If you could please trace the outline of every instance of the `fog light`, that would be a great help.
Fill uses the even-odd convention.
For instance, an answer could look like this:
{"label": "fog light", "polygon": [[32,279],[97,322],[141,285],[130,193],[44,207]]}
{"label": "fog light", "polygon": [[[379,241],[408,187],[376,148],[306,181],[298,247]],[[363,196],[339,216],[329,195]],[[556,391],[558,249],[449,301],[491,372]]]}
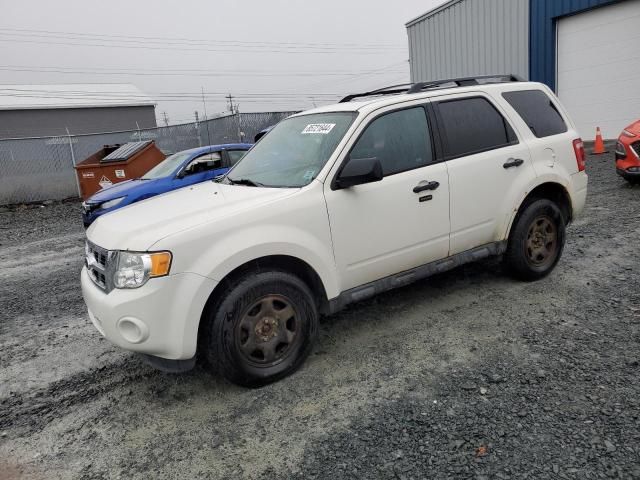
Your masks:
{"label": "fog light", "polygon": [[147,325],[139,319],[130,317],[123,317],[117,323],[117,328],[121,336],[129,343],[136,344],[143,342],[149,337],[149,331]]}
{"label": "fog light", "polygon": [[632,167],[630,167],[626,170],[629,172],[635,173],[640,172],[640,167],[636,166]]}

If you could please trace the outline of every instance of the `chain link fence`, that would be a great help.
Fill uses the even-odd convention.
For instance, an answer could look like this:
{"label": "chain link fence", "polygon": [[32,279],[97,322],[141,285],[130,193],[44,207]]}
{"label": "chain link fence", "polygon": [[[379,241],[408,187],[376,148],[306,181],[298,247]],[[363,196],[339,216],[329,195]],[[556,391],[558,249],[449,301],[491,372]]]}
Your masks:
{"label": "chain link fence", "polygon": [[252,143],[255,135],[262,130],[297,112],[267,112],[265,113],[241,113],[200,122],[141,130],[69,136],[11,139],[0,140],[0,205],[48,200],[57,200],[78,196],[78,186],[74,166],[99,150],[105,145],[120,144],[135,141],[154,140],[159,149],[167,155],[183,150],[200,146],[228,143],[245,142]]}

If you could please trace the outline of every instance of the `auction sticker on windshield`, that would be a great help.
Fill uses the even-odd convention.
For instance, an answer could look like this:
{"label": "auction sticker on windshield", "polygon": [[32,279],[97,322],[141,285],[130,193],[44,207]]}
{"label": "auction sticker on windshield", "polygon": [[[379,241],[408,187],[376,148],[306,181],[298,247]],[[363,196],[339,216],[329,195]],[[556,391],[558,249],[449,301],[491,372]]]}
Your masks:
{"label": "auction sticker on windshield", "polygon": [[308,124],[301,133],[304,134],[327,134],[334,128],[336,124],[332,123],[320,123],[316,124]]}

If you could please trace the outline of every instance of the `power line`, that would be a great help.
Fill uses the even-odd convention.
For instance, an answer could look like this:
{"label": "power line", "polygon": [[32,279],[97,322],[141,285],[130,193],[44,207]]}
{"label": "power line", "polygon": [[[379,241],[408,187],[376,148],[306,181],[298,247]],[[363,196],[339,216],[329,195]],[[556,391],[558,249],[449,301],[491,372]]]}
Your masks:
{"label": "power line", "polygon": [[[92,96],[119,97],[146,99],[152,96],[188,97],[201,96],[197,93],[185,92],[154,92],[149,94],[121,92],[98,91],[94,92],[86,90],[80,90],[76,91],[68,90],[28,89],[3,88],[0,83],[0,92],[5,91],[11,95],[30,94],[36,93],[41,94],[61,95]],[[339,93],[288,93],[265,92],[261,93],[251,93],[241,94],[241,96],[246,97],[256,96],[260,97],[267,96],[292,97],[301,96],[332,96],[339,95]],[[219,96],[223,97],[229,95],[221,92],[207,92],[206,96]]]}
{"label": "power line", "polygon": [[[32,95],[36,94],[44,96],[75,96],[79,98],[88,97],[124,98],[148,99],[151,97],[173,97],[184,98],[195,97],[200,98],[201,92],[197,93],[193,92],[167,92],[133,93],[112,90],[90,91],[85,89],[79,90],[65,90],[42,88],[30,88],[19,85],[4,86],[0,83],[0,93],[9,96]],[[268,97],[298,97],[302,96],[327,97],[333,97],[343,94],[340,92],[331,93],[327,92],[290,92],[265,92],[243,93],[236,95],[243,98],[257,97],[259,98]],[[207,97],[227,97],[229,94],[222,92],[204,92]],[[44,88],[47,85],[37,85]]]}
{"label": "power line", "polygon": [[[367,72],[276,72],[244,71],[192,71],[186,70],[148,71],[117,69],[110,70],[106,69],[81,70],[70,67],[39,67],[17,66],[0,66],[0,71],[44,73],[95,75],[103,76],[108,75],[112,76],[116,75],[135,76],[186,76],[191,77],[195,76],[210,77],[244,77],[248,76],[257,77],[314,77],[337,76],[341,77],[350,76],[356,76]],[[391,73],[404,73],[399,71],[381,71],[374,74],[385,75]]]}
{"label": "power line", "polygon": [[[305,95],[304,97],[293,98],[295,97],[287,98],[255,98],[243,99],[243,102],[248,103],[273,104],[282,104],[287,102],[298,101],[309,97]],[[4,95],[0,94],[0,97],[29,98],[44,100],[71,100],[78,99],[77,97],[55,96],[27,95]],[[174,99],[168,98],[159,100],[162,102],[179,102],[183,103],[189,101],[199,101],[195,98],[181,99]],[[84,97],[83,100],[105,101],[105,97]],[[124,104],[128,100],[132,100],[134,104],[136,99],[130,99],[125,98],[119,99],[114,99],[110,98],[106,100],[115,100],[113,101],[121,100]],[[47,104],[41,104],[44,106],[50,106]]]}
{"label": "power line", "polygon": [[401,49],[397,48],[391,50],[378,48],[370,49],[318,48],[299,48],[301,49],[264,47],[254,46],[250,47],[234,46],[229,45],[222,48],[210,48],[197,45],[181,46],[172,46],[172,44],[159,44],[155,45],[143,44],[136,44],[124,42],[115,43],[88,39],[82,43],[73,42],[84,39],[61,39],[57,37],[44,38],[40,40],[33,39],[35,35],[31,35],[27,38],[11,38],[14,34],[0,33],[2,35],[9,38],[0,38],[0,42],[35,44],[89,47],[99,47],[129,49],[162,50],[167,51],[202,51],[228,54],[247,53],[275,53],[298,54],[334,54],[357,53],[361,55],[378,55],[392,51],[397,51]]}
{"label": "power line", "polygon": [[[130,101],[174,100],[178,101],[199,100],[202,94],[157,94],[141,95],[121,93],[108,94],[103,92],[83,92],[73,93],[66,91],[11,90],[7,89],[4,93],[0,87],[0,96],[16,98],[33,98],[52,99],[61,98],[73,100],[97,100]],[[247,100],[265,99],[282,100],[304,98],[311,98],[330,99],[343,95],[340,93],[323,93],[319,94],[307,93],[297,93],[285,94],[266,93],[262,94],[241,94],[233,97]],[[205,93],[204,95],[210,100],[218,100],[222,101],[227,96],[223,94],[215,94]]]}
{"label": "power line", "polygon": [[92,38],[110,41],[120,39],[120,41],[152,41],[157,40],[165,43],[194,43],[204,45],[230,45],[253,46],[283,46],[300,48],[303,47],[338,48],[342,49],[349,48],[368,48],[375,49],[386,48],[406,49],[404,45],[377,43],[358,43],[348,42],[344,43],[312,42],[279,42],[257,41],[191,39],[180,37],[140,36],[107,34],[85,33],[45,30],[29,29],[19,29],[7,27],[0,27],[0,32],[5,31],[10,32],[4,35],[20,35],[24,36],[45,35],[62,37],[83,39]]}
{"label": "power line", "polygon": [[[390,73],[397,73],[390,70],[397,67],[401,65],[407,65],[406,60],[401,62],[397,62],[386,66],[381,67],[358,74],[353,75],[349,78],[332,82],[332,85],[347,83],[357,79],[361,79],[365,77],[373,76],[378,75],[386,75]],[[307,85],[306,88],[312,88],[325,84],[323,83],[317,82],[310,85]],[[407,74],[410,72],[406,72]]]}

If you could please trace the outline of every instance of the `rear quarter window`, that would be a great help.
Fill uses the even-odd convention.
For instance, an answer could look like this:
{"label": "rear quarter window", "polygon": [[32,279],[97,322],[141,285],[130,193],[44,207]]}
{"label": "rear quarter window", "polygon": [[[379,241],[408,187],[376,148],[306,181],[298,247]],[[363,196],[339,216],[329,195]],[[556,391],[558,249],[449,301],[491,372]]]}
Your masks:
{"label": "rear quarter window", "polygon": [[467,97],[437,102],[437,109],[440,122],[444,132],[444,147],[446,160],[483,152],[504,147],[518,143],[515,134],[507,121],[497,110],[490,101],[483,97]]}
{"label": "rear quarter window", "polygon": [[540,90],[523,90],[521,91],[505,92],[502,94],[505,99],[514,109],[525,122],[536,137],[542,138],[567,132],[567,127],[561,115],[547,94]]}

